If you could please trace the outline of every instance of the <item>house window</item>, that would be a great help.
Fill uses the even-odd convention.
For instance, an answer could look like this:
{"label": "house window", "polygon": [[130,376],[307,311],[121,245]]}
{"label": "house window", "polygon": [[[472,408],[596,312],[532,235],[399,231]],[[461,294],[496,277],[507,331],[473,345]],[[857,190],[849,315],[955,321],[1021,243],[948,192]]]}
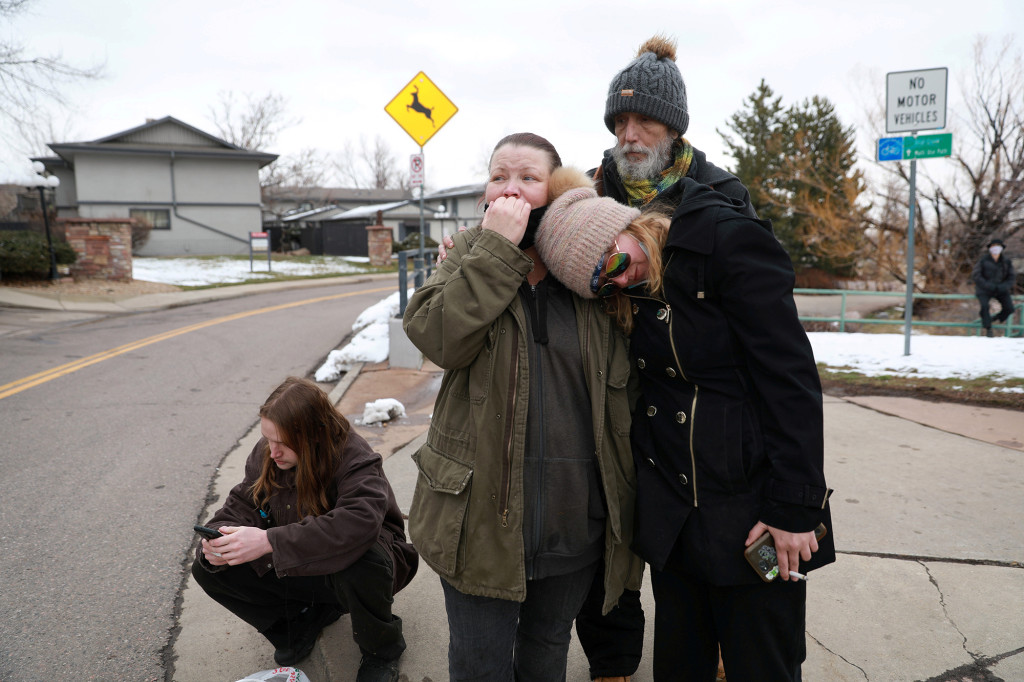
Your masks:
{"label": "house window", "polygon": [[154,229],[170,229],[170,218],[168,209],[130,209],[129,213],[131,218],[150,225]]}

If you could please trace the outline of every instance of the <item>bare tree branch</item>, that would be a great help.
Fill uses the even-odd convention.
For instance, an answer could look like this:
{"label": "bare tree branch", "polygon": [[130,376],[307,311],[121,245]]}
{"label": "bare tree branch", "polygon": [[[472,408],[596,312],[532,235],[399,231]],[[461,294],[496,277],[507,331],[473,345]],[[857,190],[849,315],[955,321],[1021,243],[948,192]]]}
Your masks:
{"label": "bare tree branch", "polygon": [[[915,268],[923,280],[923,288],[929,291],[953,291],[968,285],[970,271],[983,246],[993,237],[1010,238],[1024,229],[1024,71],[1020,52],[1009,37],[994,48],[985,37],[975,41],[972,67],[959,82],[965,99],[962,110],[953,112],[954,149],[950,162],[938,160],[918,165],[917,201],[919,209],[915,223]],[[886,179],[874,184],[875,208],[870,218],[872,228],[869,235],[879,267],[906,281],[903,245],[885,235],[906,235],[908,163],[880,163],[876,169]]]}
{"label": "bare tree branch", "polygon": [[[52,104],[64,109],[70,107],[65,91],[67,85],[79,80],[100,78],[103,66],[80,67],[67,63],[60,53],[48,56],[28,55],[24,46],[0,36],[0,123],[7,123],[15,130],[20,140],[5,140],[13,146],[24,149],[27,154],[41,151],[38,141],[47,122],[52,118],[49,112]],[[9,21],[26,9],[32,0],[0,0],[0,17]]]}
{"label": "bare tree branch", "polygon": [[336,173],[343,184],[358,188],[393,189],[408,189],[409,176],[400,170],[399,165],[394,153],[384,139],[378,135],[370,146],[364,135],[360,137],[357,149],[347,140],[341,153],[337,155],[333,163]]}
{"label": "bare tree branch", "polygon": [[220,91],[218,105],[210,107],[210,116],[220,136],[227,141],[244,149],[253,150],[265,150],[274,143],[281,132],[300,123],[302,118],[293,118],[287,115],[287,100],[281,95],[271,92],[261,96],[256,96],[250,93],[244,95],[244,102],[240,103],[234,91]]}

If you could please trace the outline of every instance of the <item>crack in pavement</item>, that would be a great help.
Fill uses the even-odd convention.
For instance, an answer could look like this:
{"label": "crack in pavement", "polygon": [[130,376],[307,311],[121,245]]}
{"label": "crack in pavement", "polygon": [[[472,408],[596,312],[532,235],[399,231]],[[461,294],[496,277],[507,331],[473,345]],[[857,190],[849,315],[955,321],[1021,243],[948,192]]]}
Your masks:
{"label": "crack in pavement", "polygon": [[918,561],[927,574],[929,580],[934,587],[939,597],[939,602],[945,618],[961,637],[964,651],[976,662],[982,657],[978,654],[976,654],[969,649],[966,635],[959,627],[950,614],[948,610],[943,591],[937,580],[930,570],[926,562],[922,561]]}
{"label": "crack in pavement", "polygon": [[838,658],[848,665],[858,670],[864,678],[865,680],[869,680],[867,673],[864,669],[846,658],[837,652],[830,649],[814,636],[809,633],[804,633],[820,647],[827,652]]}

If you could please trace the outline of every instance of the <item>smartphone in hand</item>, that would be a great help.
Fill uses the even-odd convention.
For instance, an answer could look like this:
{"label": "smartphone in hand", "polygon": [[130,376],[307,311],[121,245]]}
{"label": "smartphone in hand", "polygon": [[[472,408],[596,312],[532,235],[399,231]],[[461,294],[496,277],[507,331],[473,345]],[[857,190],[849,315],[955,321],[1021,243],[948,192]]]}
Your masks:
{"label": "smartphone in hand", "polygon": [[[769,532],[765,532],[744,551],[745,558],[762,580],[766,582],[772,582],[779,574],[776,551],[774,540]],[[824,524],[820,524],[815,530],[815,537],[819,542],[825,535],[827,530]]]}
{"label": "smartphone in hand", "polygon": [[207,540],[223,537],[222,533],[218,530],[197,524],[195,524],[194,527],[195,532],[201,535]]}

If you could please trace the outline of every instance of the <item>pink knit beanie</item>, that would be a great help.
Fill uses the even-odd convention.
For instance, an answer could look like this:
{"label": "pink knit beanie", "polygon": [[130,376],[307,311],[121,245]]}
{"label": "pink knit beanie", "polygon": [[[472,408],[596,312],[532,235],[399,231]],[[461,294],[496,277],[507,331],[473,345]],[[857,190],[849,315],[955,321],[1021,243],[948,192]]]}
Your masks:
{"label": "pink knit beanie", "polygon": [[567,191],[550,204],[537,231],[536,246],[543,262],[559,281],[583,298],[597,298],[590,288],[591,279],[602,256],[613,244],[616,237],[641,214],[640,210],[623,205],[610,198],[599,197],[592,188],[575,188]]}

